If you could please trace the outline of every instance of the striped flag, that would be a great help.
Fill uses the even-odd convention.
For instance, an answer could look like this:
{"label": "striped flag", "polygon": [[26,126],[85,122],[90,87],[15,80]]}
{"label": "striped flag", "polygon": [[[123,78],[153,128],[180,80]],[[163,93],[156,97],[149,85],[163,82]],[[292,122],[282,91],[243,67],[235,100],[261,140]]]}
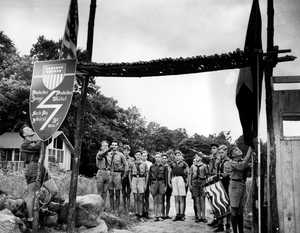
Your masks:
{"label": "striped flag", "polygon": [[204,190],[211,206],[213,211],[213,213],[216,218],[220,218],[225,216],[229,214],[230,212],[230,205],[228,196],[224,189],[224,188],[220,181],[213,183],[208,185],[204,187]]}
{"label": "striped flag", "polygon": [[77,56],[76,53],[77,42],[78,28],[79,21],[78,16],[78,5],[77,0],[71,0],[65,30],[62,42],[60,54],[59,58],[62,59],[76,59]]}

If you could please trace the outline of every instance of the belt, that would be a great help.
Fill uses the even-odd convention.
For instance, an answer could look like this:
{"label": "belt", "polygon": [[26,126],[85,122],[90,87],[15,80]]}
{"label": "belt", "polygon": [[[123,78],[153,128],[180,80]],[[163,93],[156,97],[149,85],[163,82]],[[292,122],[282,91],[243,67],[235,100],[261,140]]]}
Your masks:
{"label": "belt", "polygon": [[196,178],[199,180],[206,180],[206,178]]}
{"label": "belt", "polygon": [[144,175],[132,175],[132,177],[143,178],[147,176]]}
{"label": "belt", "polygon": [[244,183],[245,181],[242,179],[230,179],[233,181],[240,182]]}
{"label": "belt", "polygon": [[159,181],[164,181],[166,179],[156,179],[152,180],[152,182]]}
{"label": "belt", "polygon": [[104,171],[109,171],[111,169],[107,168],[102,168],[97,170]]}

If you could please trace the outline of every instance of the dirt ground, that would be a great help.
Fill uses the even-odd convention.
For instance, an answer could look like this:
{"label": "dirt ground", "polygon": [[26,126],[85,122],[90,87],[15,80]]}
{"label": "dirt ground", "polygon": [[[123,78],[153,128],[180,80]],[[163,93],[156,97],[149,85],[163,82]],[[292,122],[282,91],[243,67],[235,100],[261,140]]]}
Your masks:
{"label": "dirt ground", "polygon": [[[154,222],[153,218],[144,222],[140,222],[130,227],[130,231],[137,233],[201,233],[199,232],[208,233],[213,232],[213,229],[204,223],[195,223],[194,219],[193,204],[192,199],[189,192],[187,198],[186,221],[179,221],[173,222],[172,219],[162,221],[158,222]],[[174,200],[172,196],[171,201],[170,217],[174,217],[175,215]],[[210,222],[212,218],[208,209],[207,214],[207,218]]]}

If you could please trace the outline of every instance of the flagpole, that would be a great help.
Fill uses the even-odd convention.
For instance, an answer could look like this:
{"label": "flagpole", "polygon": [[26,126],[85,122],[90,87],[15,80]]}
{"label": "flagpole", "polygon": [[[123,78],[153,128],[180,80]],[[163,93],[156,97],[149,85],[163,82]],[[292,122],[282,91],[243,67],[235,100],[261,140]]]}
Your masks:
{"label": "flagpole", "polygon": [[259,126],[260,106],[260,60],[262,52],[262,50],[259,50],[256,55],[257,65],[257,71],[256,69],[257,75],[256,85],[257,95],[257,142],[257,152],[258,156],[257,167],[257,176],[258,196],[258,201],[257,205],[258,211],[258,233],[261,233],[262,226],[261,215],[262,217],[261,210],[262,211],[261,184],[262,181],[261,176],[261,148],[260,141]]}
{"label": "flagpole", "polygon": [[[79,106],[78,106],[76,119],[75,142],[75,150],[73,162],[72,176],[71,176],[69,197],[68,216],[67,233],[75,233],[75,228],[76,200],[79,170],[80,161],[81,153],[82,137],[83,123],[84,110],[85,108],[89,81],[90,77],[86,75],[83,79]],[[96,0],[91,0],[90,6],[90,10],[88,26],[87,47],[87,62],[91,62],[92,55],[93,41],[93,36],[94,24],[96,9]]]}

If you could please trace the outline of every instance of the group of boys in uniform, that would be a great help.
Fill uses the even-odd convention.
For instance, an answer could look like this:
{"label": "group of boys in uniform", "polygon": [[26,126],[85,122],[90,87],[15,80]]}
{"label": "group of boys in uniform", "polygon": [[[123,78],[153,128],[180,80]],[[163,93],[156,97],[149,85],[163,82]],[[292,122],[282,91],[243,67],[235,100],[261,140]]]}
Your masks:
{"label": "group of boys in uniform", "polygon": [[130,203],[130,196],[133,192],[134,200],[135,213],[138,219],[149,218],[149,193],[151,193],[154,203],[154,208],[155,221],[161,221],[165,219],[169,219],[170,203],[171,195],[174,195],[176,215],[173,221],[185,221],[186,195],[189,187],[194,201],[195,222],[207,222],[205,214],[205,199],[204,186],[208,178],[212,176],[217,176],[221,182],[225,191],[229,196],[231,207],[231,215],[225,216],[225,229],[224,226],[224,219],[214,219],[209,225],[215,228],[215,232],[230,231],[230,222],[234,233],[243,233],[243,202],[245,194],[245,171],[249,164],[249,160],[252,154],[252,148],[250,147],[244,159],[239,147],[233,147],[230,151],[230,157],[226,145],[219,146],[216,144],[211,144],[211,154],[208,156],[200,152],[196,153],[191,167],[184,161],[183,154],[178,150],[171,154],[161,153],[154,154],[154,161],[150,162],[147,151],[139,151],[134,154],[134,158],[130,156],[130,147],[127,145],[118,148],[118,142],[112,142],[109,148],[107,141],[103,141],[101,147],[96,157],[96,163],[98,168],[97,177],[97,182],[98,192],[106,200],[107,191],[109,192],[110,206],[113,211],[119,211],[120,203],[120,194],[122,190],[124,210],[129,211]]}
{"label": "group of boys in uniform", "polygon": [[[105,201],[109,192],[110,207],[114,211],[119,212],[121,191],[122,191],[124,209],[128,212],[130,205],[130,196],[133,192],[134,200],[135,214],[140,219],[145,218],[149,218],[149,196],[150,192],[154,201],[154,209],[155,221],[160,221],[165,219],[169,219],[170,203],[171,195],[174,195],[176,215],[173,221],[185,221],[186,196],[189,187],[194,201],[195,222],[207,222],[205,215],[205,194],[203,188],[208,178],[217,177],[221,182],[230,200],[230,214],[225,217],[225,229],[224,226],[224,219],[215,219],[207,225],[216,227],[215,232],[230,231],[230,221],[232,227],[233,233],[243,233],[243,210],[246,191],[246,173],[251,157],[255,154],[252,147],[249,147],[245,158],[242,152],[237,146],[232,147],[229,152],[226,145],[211,144],[211,154],[207,156],[200,152],[196,152],[191,168],[184,160],[183,155],[179,150],[169,153],[157,153],[154,157],[154,161],[150,162],[148,156],[148,152],[144,150],[136,152],[133,159],[130,155],[130,145],[120,147],[117,142],[113,141],[109,147],[108,141],[102,141],[100,149],[96,156],[96,164],[98,169],[97,176],[97,184],[98,192]],[[21,152],[26,158],[26,164],[25,175],[28,186],[28,194],[26,200],[28,211],[28,222],[32,221],[33,194],[36,190],[37,167],[41,145],[40,142],[33,139],[35,134],[31,128],[25,125],[20,130],[20,136],[24,138],[21,148]],[[44,169],[44,175],[40,176],[47,181],[47,175]]]}

